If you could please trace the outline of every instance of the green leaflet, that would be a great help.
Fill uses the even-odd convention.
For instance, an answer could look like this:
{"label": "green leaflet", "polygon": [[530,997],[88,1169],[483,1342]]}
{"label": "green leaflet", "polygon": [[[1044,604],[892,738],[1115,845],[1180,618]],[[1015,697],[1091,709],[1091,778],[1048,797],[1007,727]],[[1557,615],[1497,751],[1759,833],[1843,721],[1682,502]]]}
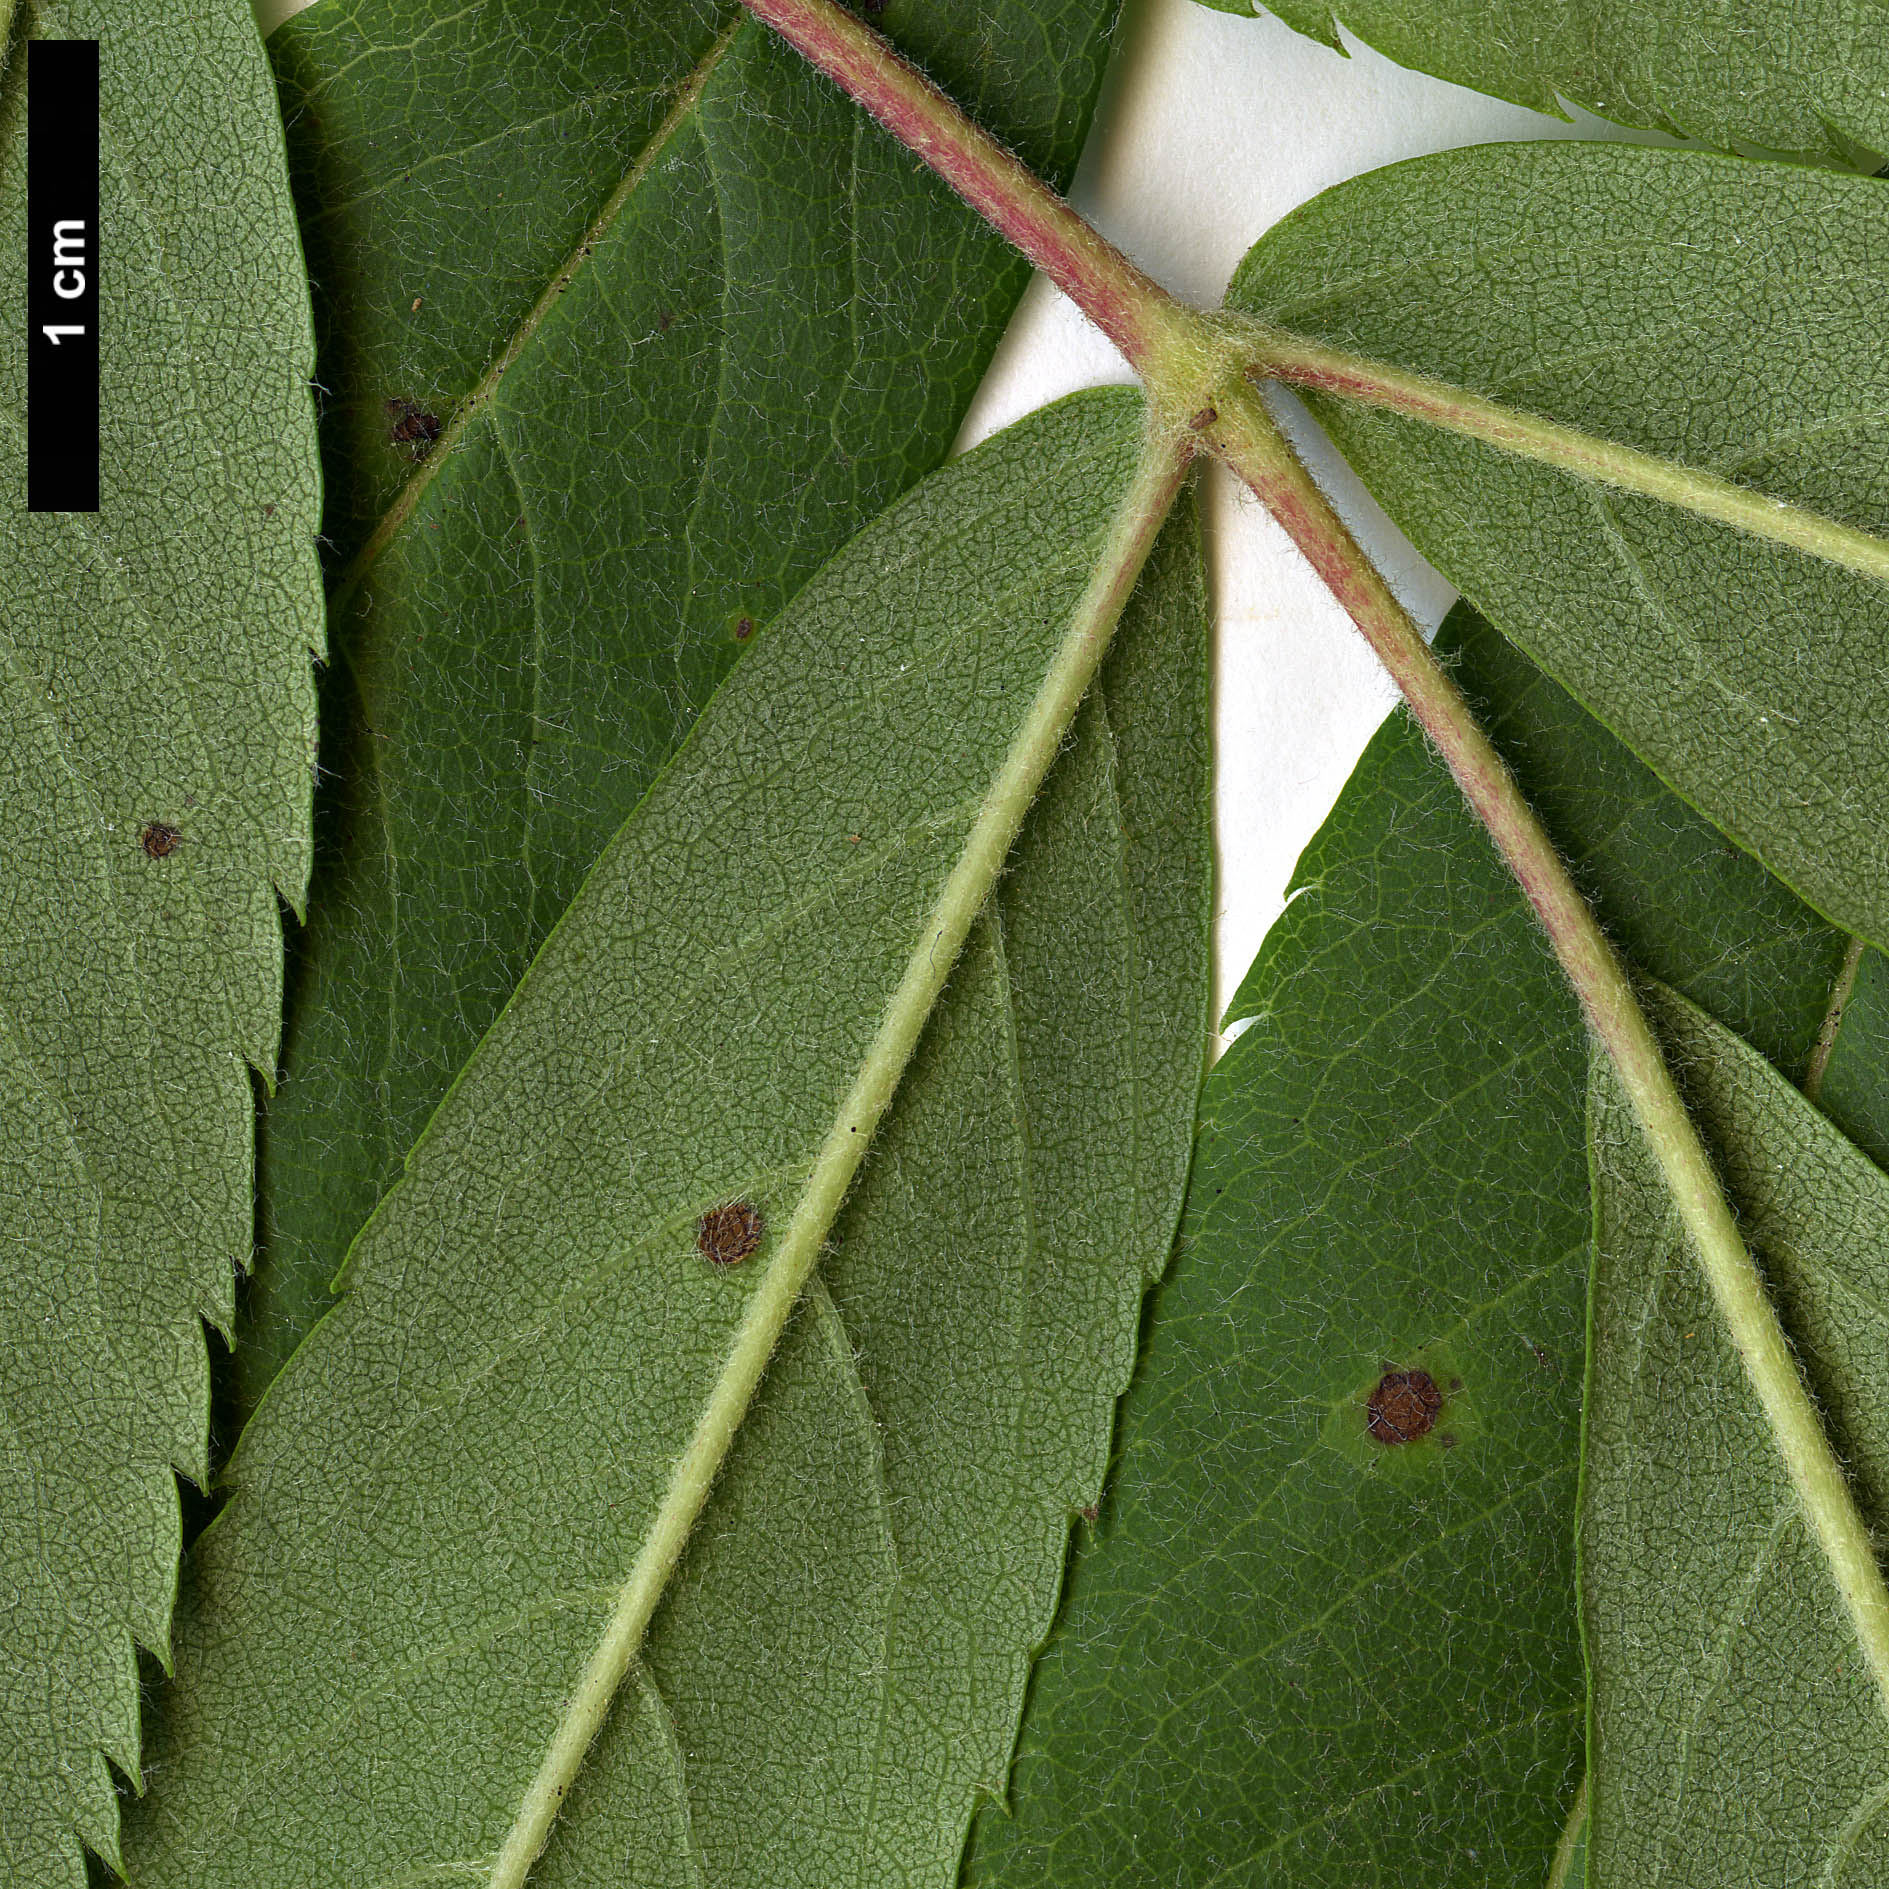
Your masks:
{"label": "green leaflet", "polygon": [[[1467,0],[1265,0],[1265,9],[1309,37],[1339,46],[1336,23],[1400,63],[1542,111],[1558,113],[1563,98],[1619,123],[1690,134],[1711,143],[1806,154],[1874,168],[1870,153],[1889,151],[1889,42],[1878,0]],[[1252,0],[1202,0],[1221,11],[1249,14],[1259,10]]]}
{"label": "green leaflet", "polygon": [[[598,853],[750,637],[839,544],[943,455],[1029,271],[969,210],[727,1],[330,0],[292,19],[273,39],[318,305],[338,658],[326,691],[319,879],[292,980],[282,1087],[263,1128],[264,1261],[244,1312],[235,1401],[245,1414],[320,1309],[349,1242]],[[1072,170],[1099,81],[1111,8],[1097,0],[955,0],[889,14],[887,29],[1029,160],[1059,179]]]}
{"label": "green leaflet", "polygon": [[[1403,716],[1382,729],[1297,873],[1298,890],[1230,1011],[1255,1019],[1208,1077],[1180,1250],[1150,1314],[1097,1538],[1079,1546],[1057,1628],[1038,1667],[1005,1812],[979,1818],[966,1879],[977,1887],[1174,1881],[1343,1887],[1404,1880],[1473,1889],[1544,1884],[1581,1771],[1584,1684],[1574,1608],[1573,1534],[1589,1227],[1582,1029],[1559,970],[1453,783]],[[1455,613],[1439,641],[1616,936],[1801,1068],[1843,944],[1465,610]],[[1388,1370],[1423,1369],[1445,1395],[1429,1436],[1388,1449],[1367,1435],[1367,1399]]]}
{"label": "green leaflet", "polygon": [[[1108,392],[1050,408],[933,477],[840,555],[768,630],[598,865],[352,1253],[345,1294],[268,1394],[228,1470],[229,1504],[196,1549],[179,1626],[179,1667],[144,1810],[127,1835],[138,1889],[391,1882],[488,1871],[626,1573],[815,1161],[907,962],[933,964],[929,912],[1105,540],[1139,443],[1140,403]],[[1177,522],[1158,551],[1113,656],[932,1024],[625,1690],[532,1880],[558,1884],[948,1882],[976,1790],[1000,1779],[1032,1649],[1048,1626],[1072,1511],[1097,1493],[1145,1282],[1161,1267],[1178,1207],[1204,1036],[1208,878],[1203,595],[1191,525]],[[698,1215],[734,1199],[758,1204],[768,1232],[755,1260],[719,1271],[696,1253]]]}
{"label": "green leaflet", "polygon": [[[1653,1882],[1694,1889],[1755,1882],[1876,1885],[1889,1873],[1889,1733],[1882,1704],[1762,1416],[1608,1068],[1595,1069],[1591,1121],[1597,1205],[1592,1357],[1581,1532],[1583,1606],[1593,1683],[1592,1856],[1599,1883]],[[1889,1179],[1745,1045],[1673,996],[1654,993],[1653,1011],[1794,1342],[1867,1517],[1880,1526],[1889,1492],[1889,1411],[1881,1365],[1888,1338]]]}
{"label": "green leaflet", "polygon": [[[1240,267],[1231,303],[1360,356],[1382,359],[1868,530],[1889,520],[1880,446],[1889,386],[1889,306],[1880,233],[1886,200],[1870,180],[1683,152],[1559,145],[1485,147],[1399,165],[1332,190],[1271,231]],[[1882,847],[1880,809],[1889,793],[1889,675],[1880,659],[1880,628],[1889,600],[1880,583],[1681,512],[1408,420],[1318,399],[1314,410],[1396,520],[1470,598],[1677,789],[1819,909],[1863,936],[1889,939],[1889,851]]]}
{"label": "green leaflet", "polygon": [[105,334],[101,512],[34,516],[24,511],[25,276],[10,264],[0,382],[0,896],[0,1409],[0,1635],[0,1878],[45,1889],[85,1883],[79,1842],[115,1855],[117,1804],[105,1757],[135,1778],[140,1760],[135,1643],[166,1650],[180,1531],[174,1470],[207,1482],[207,1376],[201,1320],[230,1327],[234,1277],[251,1252],[252,1067],[273,1066],[281,999],[279,895],[299,903],[307,871],[314,706],[309,653],[321,640],[309,321],[272,93],[247,1],[42,0],[20,7],[0,95],[0,254],[25,255],[25,42],[29,36],[103,38],[101,212],[111,243],[100,283]]}

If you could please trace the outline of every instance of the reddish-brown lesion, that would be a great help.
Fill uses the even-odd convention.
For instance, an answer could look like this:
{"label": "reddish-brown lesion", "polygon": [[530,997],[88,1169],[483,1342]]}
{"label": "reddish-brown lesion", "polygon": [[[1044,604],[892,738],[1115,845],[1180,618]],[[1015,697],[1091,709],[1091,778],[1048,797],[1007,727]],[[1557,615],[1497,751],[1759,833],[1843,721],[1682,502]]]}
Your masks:
{"label": "reddish-brown lesion", "polygon": [[1369,1395],[1366,1407],[1366,1426],[1372,1439],[1390,1448],[1421,1439],[1433,1429],[1443,1406],[1443,1394],[1429,1373],[1421,1369],[1397,1370],[1387,1370]]}
{"label": "reddish-brown lesion", "polygon": [[701,1256],[718,1267],[737,1265],[752,1256],[760,1246],[764,1230],[764,1220],[758,1208],[748,1201],[739,1200],[720,1205],[703,1214],[698,1221],[696,1243]]}

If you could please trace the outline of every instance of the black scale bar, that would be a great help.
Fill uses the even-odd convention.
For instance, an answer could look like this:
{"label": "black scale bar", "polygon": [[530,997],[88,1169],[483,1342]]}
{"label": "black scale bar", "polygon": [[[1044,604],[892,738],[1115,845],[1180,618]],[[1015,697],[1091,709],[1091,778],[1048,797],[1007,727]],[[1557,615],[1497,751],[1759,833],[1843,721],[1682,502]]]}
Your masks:
{"label": "black scale bar", "polygon": [[28,510],[35,512],[99,510],[99,43],[95,40],[28,40],[27,57],[28,338],[27,420]]}

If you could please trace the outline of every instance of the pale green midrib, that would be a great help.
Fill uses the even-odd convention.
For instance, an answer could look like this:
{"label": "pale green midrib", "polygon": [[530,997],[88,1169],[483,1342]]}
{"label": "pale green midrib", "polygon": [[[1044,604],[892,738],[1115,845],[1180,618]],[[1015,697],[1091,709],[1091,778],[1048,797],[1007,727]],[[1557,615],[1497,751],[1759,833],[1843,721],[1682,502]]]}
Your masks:
{"label": "pale green midrib", "polygon": [[[647,1022],[644,1041],[633,1055],[616,1063],[562,1107],[549,1126],[552,1131],[593,1106],[611,1089],[621,1087],[648,1057],[661,1054],[665,1031],[715,979],[781,932],[801,924],[908,853],[948,839],[952,828],[975,811],[975,803],[954,803],[901,830],[876,848],[860,848],[836,871],[786,905],[767,907],[755,923],[695,965],[693,978],[669,997],[663,1010]],[[512,1186],[532,1169],[529,1161],[507,1170],[499,1178],[501,1185]]]}
{"label": "pale green midrib", "polygon": [[[943,666],[948,656],[984,625],[1001,617],[1015,598],[1038,586],[1045,577],[1078,566],[1085,546],[1068,546],[995,595],[977,614],[964,619],[929,643],[925,654],[898,681],[913,687],[927,674]],[[1002,501],[993,500],[990,505],[968,514],[951,533],[940,532],[928,538],[926,543],[882,567],[882,574],[889,577],[905,571],[922,556],[969,539],[977,527],[1002,510]],[[376,740],[369,750],[374,763],[375,787],[370,811],[380,820],[389,816],[394,797],[382,761],[382,745]],[[367,703],[370,680],[344,647],[333,660],[347,667],[360,702]],[[869,704],[845,709],[827,723],[829,734],[835,734],[872,714]],[[390,871],[400,855],[389,853]]]}
{"label": "pale green midrib", "polygon": [[[661,1027],[685,1012],[690,1001],[721,972],[782,929],[801,922],[908,851],[948,836],[950,826],[972,812],[976,803],[955,803],[899,831],[871,849],[862,847],[836,872],[788,906],[765,908],[755,923],[700,962],[692,981],[670,996],[649,1041],[659,1044]],[[560,1108],[550,1130],[594,1104],[606,1089],[621,1083],[634,1063],[625,1058]],[[392,1195],[389,1190],[354,1237],[333,1289],[338,1291],[349,1285],[357,1253],[364,1249],[365,1234]],[[409,1163],[421,1144],[431,1134],[479,1052],[475,1051],[433,1112],[408,1158]],[[503,1178],[508,1185],[529,1171],[530,1162],[507,1171]],[[636,1053],[636,1062],[657,1051],[647,1046]],[[496,1021],[481,1043],[492,1039]]]}
{"label": "pale green midrib", "polygon": [[[1675,1215],[1704,1276],[1713,1304],[1735,1349],[1874,1682],[1879,1708],[1889,1714],[1889,1589],[1873,1538],[1803,1377],[1768,1289],[1748,1249],[1712,1162],[1678,1091],[1648,1013],[1629,986],[1629,1034],[1623,1046],[1599,1043],[1596,1068],[1609,1067],[1658,1171],[1669,1211]],[[1646,980],[1678,1014],[1699,1016],[1707,1030],[1715,1026],[1680,995],[1650,979]]]}
{"label": "pale green midrib", "polygon": [[1180,488],[1190,448],[1150,436],[1088,584],[940,895],[847,1096],[822,1145],[812,1176],[756,1288],[607,1627],[583,1671],[499,1853],[486,1889],[521,1889],[635,1655],[780,1334],[795,1307],[862,1158],[970,929],[982,908],[1106,650],[1116,622]]}
{"label": "pale green midrib", "polygon": [[1575,1851],[1588,1815],[1589,1778],[1584,1774],[1555,1851],[1545,1889],[1573,1889],[1569,1879]]}
{"label": "pale green midrib", "polygon": [[[681,1011],[689,996],[718,967],[734,961],[776,929],[808,916],[822,902],[871,874],[912,846],[946,833],[952,821],[974,813],[976,802],[962,802],[941,810],[855,852],[843,868],[795,906],[765,909],[751,928],[718,950],[701,965],[697,983],[673,998],[665,1018]],[[963,644],[979,626],[1000,620],[1011,600],[1076,564],[1082,547],[1078,545],[1034,567],[1031,576],[1005,588],[988,605],[932,642],[925,655],[897,679],[899,687],[921,687],[926,676],[943,666],[949,653]],[[859,706],[828,719],[827,728],[830,736],[866,717],[870,709]],[[335,1284],[336,1291],[349,1280],[354,1255],[372,1215],[355,1237]],[[592,1102],[605,1084],[598,1083],[567,1105],[559,1121]],[[422,1134],[428,1134],[460,1084],[458,1077],[435,1108]],[[1001,507],[995,502],[973,514],[960,531],[996,513]],[[905,569],[908,559],[882,567],[889,573]],[[928,542],[932,547],[955,540],[934,535]],[[391,1117],[382,1117],[391,1137]],[[388,1141],[394,1155],[402,1152]]]}
{"label": "pale green midrib", "polygon": [[438,438],[395,497],[336,584],[330,603],[330,614],[336,614],[405,523],[477,419],[490,407],[505,377],[582,268],[597,244],[607,235],[635,191],[694,110],[710,77],[747,17],[737,13],[685,79],[672,106],[597,213],[477,383],[460,402]]}
{"label": "pale green midrib", "polygon": [[1637,494],[1880,582],[1889,583],[1889,540],[1694,467],[1600,437],[1415,372],[1239,318],[1231,318],[1233,332],[1247,341],[1256,375],[1277,378],[1289,386],[1416,419],[1514,456],[1539,462],[1582,478]]}

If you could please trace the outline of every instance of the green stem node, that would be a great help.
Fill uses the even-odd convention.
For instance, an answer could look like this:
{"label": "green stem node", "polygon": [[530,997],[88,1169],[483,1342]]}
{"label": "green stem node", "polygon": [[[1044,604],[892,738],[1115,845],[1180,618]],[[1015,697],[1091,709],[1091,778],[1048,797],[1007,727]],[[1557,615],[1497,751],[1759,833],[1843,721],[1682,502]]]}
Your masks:
{"label": "green stem node", "polygon": [[1626,972],[1510,773],[1419,631],[1274,424],[1250,375],[1255,371],[1397,411],[1603,482],[1640,492],[1869,574],[1889,578],[1889,544],[1715,479],[1377,364],[1361,362],[1238,319],[1190,311],[1148,278],[872,32],[832,0],[744,0],[1030,257],[1114,340],[1148,385],[1153,414],[1226,462],[1284,527],[1379,656],[1502,855],[1544,927],[1600,1049],[1612,1059],[1755,1390],[1889,1712],[1889,1597],[1864,1524],[1707,1155]]}

